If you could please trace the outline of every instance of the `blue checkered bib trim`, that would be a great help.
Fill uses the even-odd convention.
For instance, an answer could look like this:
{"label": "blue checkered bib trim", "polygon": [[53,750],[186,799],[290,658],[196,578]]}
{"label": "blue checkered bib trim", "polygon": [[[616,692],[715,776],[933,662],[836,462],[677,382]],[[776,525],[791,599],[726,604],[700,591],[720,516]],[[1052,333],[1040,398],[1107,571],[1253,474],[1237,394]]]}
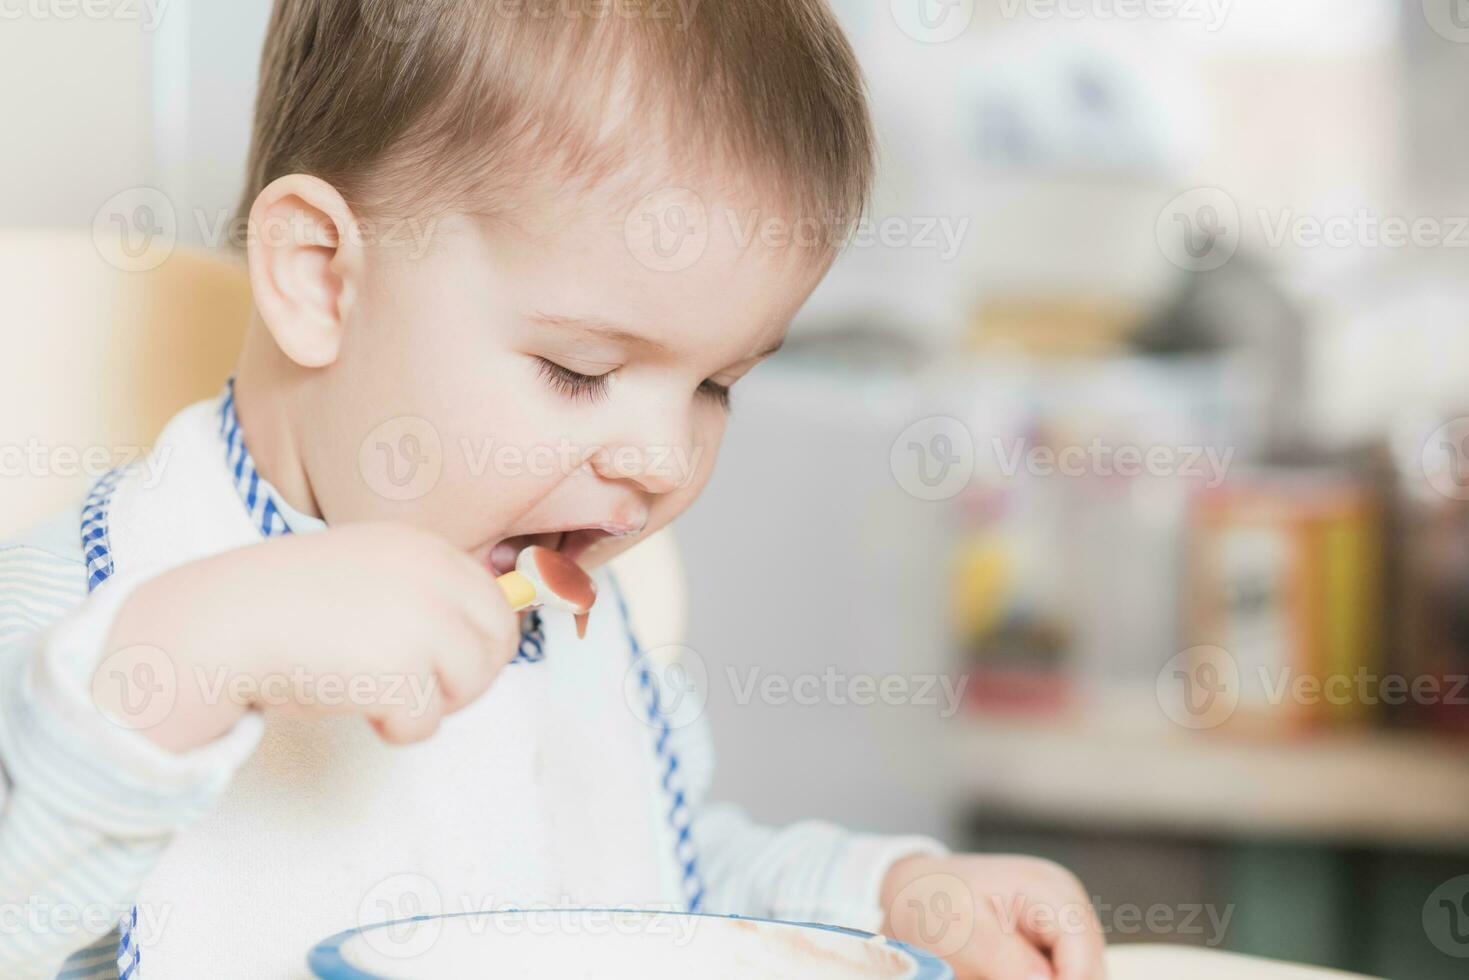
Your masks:
{"label": "blue checkered bib trim", "polygon": [[[245,443],[235,408],[234,383],[232,378],[227,384],[218,411],[220,436],[224,444],[226,460],[233,483],[254,524],[265,539],[292,534],[271,489],[261,478]],[[544,637],[539,612],[532,611],[526,618],[520,647],[512,663],[538,662],[544,658]]]}
{"label": "blue checkered bib trim", "polygon": [[[665,814],[673,839],[684,899],[690,912],[699,912],[706,893],[692,836],[692,810],[681,787],[682,778],[668,720],[661,706],[658,684],[636,638],[625,599],[614,581],[619,611],[625,627],[647,719],[654,732],[662,788],[669,804]],[[261,478],[246,447],[235,408],[234,379],[228,381],[218,409],[219,431],[232,481],[256,528],[265,539],[292,534],[270,486]],[[119,467],[99,479],[82,505],[81,534],[90,593],[116,573],[107,529],[113,494],[128,469]],[[120,980],[140,980],[141,955],[136,940],[137,908],[119,922],[120,939],[117,960]],[[526,618],[520,648],[512,663],[538,663],[545,659],[545,643],[540,614],[533,610]]]}

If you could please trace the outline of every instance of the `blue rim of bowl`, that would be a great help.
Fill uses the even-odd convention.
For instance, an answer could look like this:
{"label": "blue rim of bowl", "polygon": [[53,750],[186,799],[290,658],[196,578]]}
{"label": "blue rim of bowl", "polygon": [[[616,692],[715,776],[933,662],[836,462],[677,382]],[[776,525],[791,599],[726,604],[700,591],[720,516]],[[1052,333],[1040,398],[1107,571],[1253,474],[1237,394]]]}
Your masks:
{"label": "blue rim of bowl", "polygon": [[527,914],[554,914],[588,912],[651,915],[673,915],[710,919],[744,921],[832,932],[864,940],[881,938],[887,946],[905,954],[913,960],[917,970],[906,980],[954,980],[952,970],[939,958],[905,943],[864,931],[820,923],[807,923],[737,915],[614,908],[570,908],[538,909],[507,909],[484,912],[466,912],[437,915],[419,915],[346,930],[323,940],[308,953],[308,966],[320,980],[386,980],[382,976],[366,972],[348,963],[341,954],[342,946],[361,933],[412,922],[470,917]]}

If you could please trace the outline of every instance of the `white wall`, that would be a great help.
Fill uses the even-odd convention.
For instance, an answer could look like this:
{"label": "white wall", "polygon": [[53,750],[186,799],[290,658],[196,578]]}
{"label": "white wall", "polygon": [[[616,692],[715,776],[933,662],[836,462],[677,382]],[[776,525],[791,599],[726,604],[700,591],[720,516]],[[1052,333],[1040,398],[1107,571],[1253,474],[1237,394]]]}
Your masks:
{"label": "white wall", "polygon": [[259,58],[271,6],[270,0],[173,0],[177,13],[159,34],[156,58],[157,181],[179,209],[181,241],[196,244],[216,244],[241,192],[248,151]]}
{"label": "white wall", "polygon": [[0,4],[0,117],[5,123],[5,150],[0,156],[0,227],[39,225],[88,228],[102,203],[123,190],[147,186],[163,190],[179,211],[181,240],[199,244],[215,212],[233,206],[243,175],[260,48],[271,0],[140,0],[136,3],[103,5],[112,15],[92,20],[80,15],[81,5],[43,1]]}
{"label": "white wall", "polygon": [[89,227],[99,206],[117,192],[147,183],[150,172],[150,57],[152,37],[140,23],[127,21],[42,18],[29,15],[0,21],[0,119],[4,119],[4,148],[0,155],[0,227],[47,225]]}
{"label": "white wall", "polygon": [[[955,410],[939,393],[902,376],[862,371],[843,377],[791,364],[771,365],[742,382],[738,408],[720,456],[718,476],[678,526],[689,582],[690,612],[687,644],[707,674],[707,710],[718,758],[713,798],[742,804],[760,821],[775,823],[820,816],[872,831],[946,833],[954,784],[936,754],[954,707],[935,684],[953,669],[948,623],[948,569],[952,508],[919,500],[901,491],[889,466],[894,436],[916,418]],[[862,684],[906,684],[905,703],[877,700]]]}

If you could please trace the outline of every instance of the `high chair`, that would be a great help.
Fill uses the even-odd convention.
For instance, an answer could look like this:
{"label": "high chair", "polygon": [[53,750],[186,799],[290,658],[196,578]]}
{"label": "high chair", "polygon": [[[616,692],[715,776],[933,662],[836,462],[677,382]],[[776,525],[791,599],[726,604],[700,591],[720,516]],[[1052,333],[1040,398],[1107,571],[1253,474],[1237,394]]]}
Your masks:
{"label": "high chair", "polygon": [[152,272],[129,273],[106,263],[89,235],[58,231],[0,230],[0,541],[82,497],[104,464],[108,468],[146,447],[176,410],[220,391],[236,357],[252,306],[242,265],[223,257],[178,250]]}

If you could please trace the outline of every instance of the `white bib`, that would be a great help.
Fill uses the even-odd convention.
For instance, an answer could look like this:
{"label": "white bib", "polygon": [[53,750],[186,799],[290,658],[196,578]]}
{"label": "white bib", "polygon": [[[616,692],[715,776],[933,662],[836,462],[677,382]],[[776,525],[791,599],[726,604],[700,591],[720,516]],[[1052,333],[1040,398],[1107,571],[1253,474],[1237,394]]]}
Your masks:
{"label": "white bib", "polygon": [[[687,885],[669,815],[677,809],[661,782],[668,766],[637,690],[631,635],[613,583],[603,574],[587,638],[578,643],[569,616],[544,615],[545,659],[509,665],[481,700],[446,720],[436,737],[413,747],[388,747],[358,718],[309,721],[271,717],[263,742],[209,816],[179,834],[141,890],[136,933],[143,975],[152,980],[231,976],[308,977],[304,954],[320,939],[347,928],[411,915],[511,907],[684,907]],[[141,469],[123,476],[107,508],[108,540],[115,568],[167,568],[260,540],[261,534],[225,459],[218,404],[205,402],[181,413],[164,432],[154,453],[168,453],[155,486]]]}

